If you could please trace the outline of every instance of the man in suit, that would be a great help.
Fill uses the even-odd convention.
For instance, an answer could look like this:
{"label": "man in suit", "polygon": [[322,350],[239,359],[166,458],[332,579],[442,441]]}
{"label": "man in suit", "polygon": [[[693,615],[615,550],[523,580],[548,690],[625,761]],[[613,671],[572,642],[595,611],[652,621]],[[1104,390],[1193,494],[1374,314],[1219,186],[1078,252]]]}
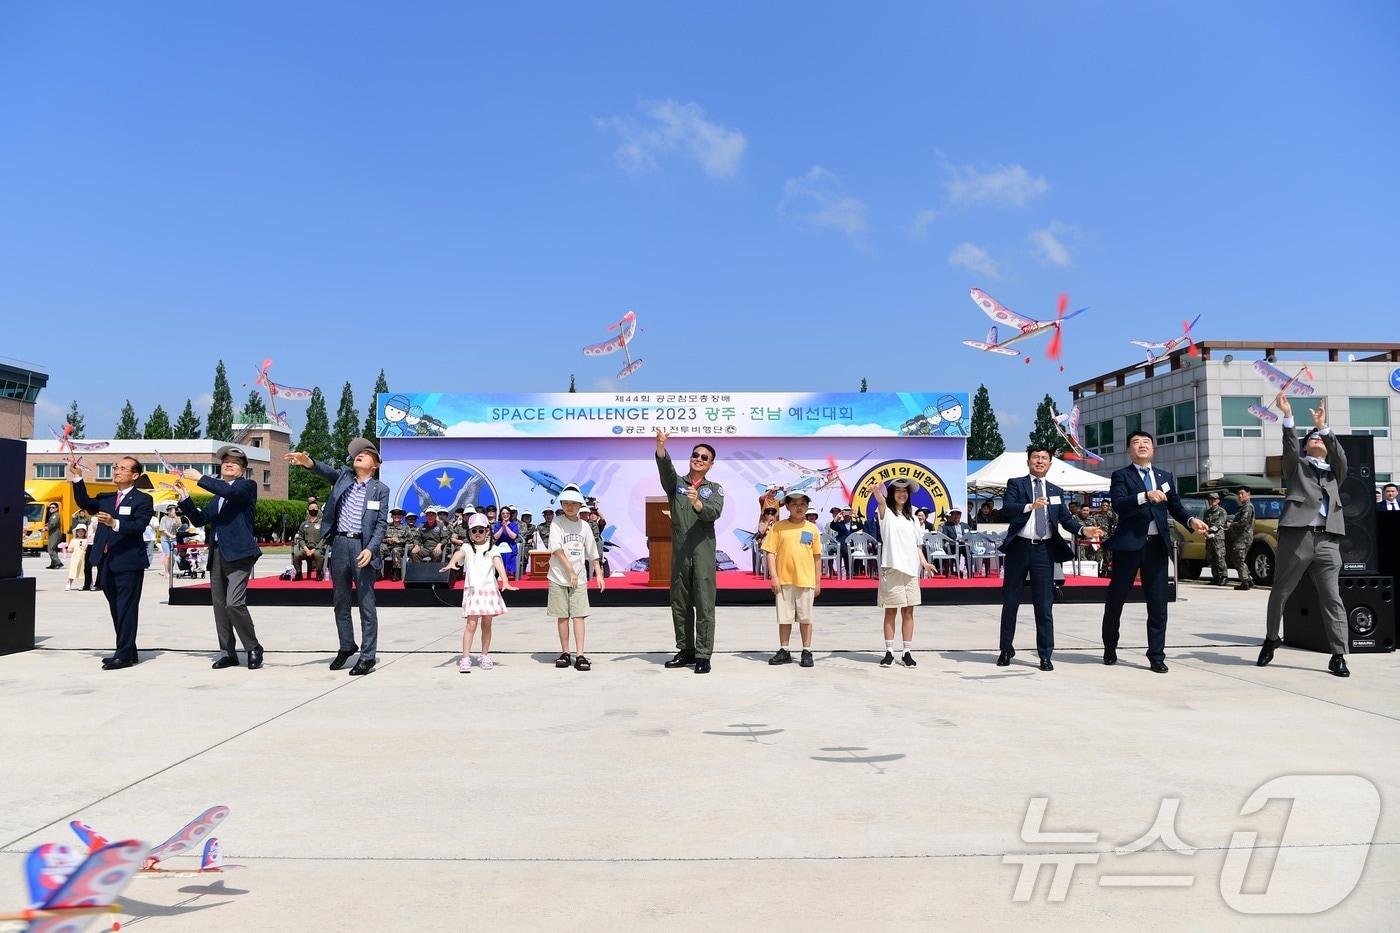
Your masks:
{"label": "man in suit", "polygon": [[940,533],[946,540],[945,549],[954,556],[954,574],[961,576],[965,572],[970,576],[973,568],[967,563],[967,538],[970,530],[962,521],[962,511],[954,507],[947,512],[947,517],[940,529]]}
{"label": "man in suit", "polygon": [[1051,658],[1054,646],[1053,608],[1054,565],[1074,559],[1073,548],[1059,534],[1061,527],[1071,534],[1099,538],[1101,529],[1084,526],[1066,507],[1062,489],[1046,479],[1052,460],[1049,448],[1037,444],[1028,448],[1028,475],[1011,479],[1006,489],[1005,507],[1012,516],[1001,550],[1005,555],[1000,642],[997,666],[1008,666],[1015,654],[1013,640],[1024,582],[1029,572],[1036,627],[1036,643],[1042,672],[1054,670]]}
{"label": "man in suit", "polygon": [[145,471],[140,461],[128,455],[112,465],[112,479],[117,491],[93,498],[87,493],[81,471],[74,460],[69,463],[69,477],[74,485],[74,497],[78,505],[94,514],[98,527],[89,553],[101,562],[101,588],[108,601],[116,636],[115,654],[103,659],[103,670],[128,668],[139,662],[136,644],[140,601],[144,576],[150,558],[143,535],[155,513],[152,496],[134,487]]}
{"label": "man in suit", "polygon": [[1266,613],[1266,637],[1256,664],[1267,667],[1280,643],[1280,625],[1284,606],[1305,573],[1311,578],[1327,623],[1327,636],[1332,652],[1328,670],[1338,677],[1350,676],[1344,657],[1348,643],[1347,613],[1339,592],[1338,581],[1342,565],[1340,545],[1346,535],[1340,485],[1348,470],[1346,455],[1326,424],[1326,401],[1311,411],[1315,425],[1304,440],[1306,456],[1300,456],[1298,439],[1294,436],[1291,406],[1284,392],[1280,392],[1274,403],[1283,415],[1283,478],[1287,492],[1278,525],[1278,561]]}
{"label": "man in suit", "polygon": [[1382,512],[1386,511],[1393,512],[1400,512],[1400,487],[1393,483],[1387,483],[1383,488],[1381,501],[1377,502],[1377,511]]}
{"label": "man in suit", "polygon": [[[315,461],[303,452],[295,451],[285,455],[288,461],[311,470],[332,484],[321,526],[323,540],[327,542],[328,558],[333,586],[333,601],[340,648],[330,666],[331,670],[342,670],[350,656],[359,651],[361,655],[349,673],[354,677],[371,673],[376,663],[377,635],[377,610],[374,587],[382,561],[380,552],[387,524],[390,491],[386,485],[375,477],[381,461],[377,450],[366,438],[354,438],[347,447],[351,465],[340,469]],[[358,602],[363,648],[356,646],[351,616],[352,595]]]}
{"label": "man in suit", "polygon": [[212,665],[215,670],[239,665],[235,634],[244,646],[250,671],[263,667],[263,649],[258,640],[247,604],[247,586],[261,552],[255,539],[253,522],[258,493],[257,484],[246,476],[248,462],[245,452],[236,445],[224,445],[214,454],[220,462],[220,478],[207,476],[195,469],[184,469],[182,476],[215,497],[203,510],[192,501],[182,488],[176,509],[194,524],[204,526],[213,612],[221,655]]}
{"label": "man in suit", "polygon": [[1147,607],[1148,661],[1153,672],[1166,674],[1165,649],[1170,541],[1170,517],[1203,534],[1208,528],[1203,521],[1190,515],[1182,504],[1173,474],[1151,465],[1156,443],[1150,434],[1138,430],[1128,434],[1127,447],[1132,463],[1112,473],[1109,498],[1118,517],[1118,527],[1104,544],[1114,555],[1102,625],[1105,665],[1116,664],[1121,612],[1135,577],[1141,569],[1142,585]]}

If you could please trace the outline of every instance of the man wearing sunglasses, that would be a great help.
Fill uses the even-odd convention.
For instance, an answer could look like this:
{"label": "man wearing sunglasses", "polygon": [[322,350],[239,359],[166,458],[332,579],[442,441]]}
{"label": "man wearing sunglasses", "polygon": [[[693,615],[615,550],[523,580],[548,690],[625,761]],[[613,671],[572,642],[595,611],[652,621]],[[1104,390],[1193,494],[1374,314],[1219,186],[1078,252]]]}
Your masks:
{"label": "man wearing sunglasses", "polygon": [[672,529],[672,552],[670,594],[677,653],[665,666],[672,669],[694,665],[694,673],[710,673],[715,624],[716,550],[715,523],[722,513],[724,500],[722,487],[706,478],[714,463],[716,450],[707,443],[697,443],[691,452],[688,474],[679,478],[666,447],[668,433],[658,428],[656,432],[656,461],[662,487],[670,499],[670,517]]}

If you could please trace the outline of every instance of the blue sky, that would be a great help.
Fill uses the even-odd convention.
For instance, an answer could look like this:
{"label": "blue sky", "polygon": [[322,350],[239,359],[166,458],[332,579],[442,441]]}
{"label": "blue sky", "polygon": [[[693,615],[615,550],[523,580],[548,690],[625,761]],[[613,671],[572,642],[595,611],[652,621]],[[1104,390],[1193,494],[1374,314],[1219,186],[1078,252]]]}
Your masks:
{"label": "blue sky", "polygon": [[[454,3],[249,2],[7,3],[0,7],[0,355],[36,362],[51,373],[39,420],[53,422],[77,398],[93,437],[109,432],[127,396],[140,414],[208,396],[218,357],[238,382],[266,355],[283,383],[323,386],[333,405],[348,378],[360,409],[381,365],[395,390],[559,392],[576,372],[580,389],[612,388],[613,359],[584,359],[578,350],[630,307],[642,323],[633,350],[647,362],[623,386],[633,390],[852,391],[864,375],[876,391],[990,390],[1009,442],[1021,443],[1041,394],[1135,360],[1131,337],[1173,337],[1182,318],[1203,314],[1196,335],[1207,338],[1396,339],[1392,275],[1399,252],[1400,6],[1394,3],[538,4],[509,9]],[[1066,328],[1064,374],[1038,357],[1030,366],[961,347],[990,326],[966,295],[975,284],[1023,315],[1052,316],[1059,291],[1092,309]]]}

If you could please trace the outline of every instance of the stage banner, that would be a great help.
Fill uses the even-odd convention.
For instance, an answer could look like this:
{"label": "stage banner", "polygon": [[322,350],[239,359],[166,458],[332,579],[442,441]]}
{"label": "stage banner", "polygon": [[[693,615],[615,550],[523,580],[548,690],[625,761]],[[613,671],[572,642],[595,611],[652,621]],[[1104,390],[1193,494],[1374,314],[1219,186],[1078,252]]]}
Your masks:
{"label": "stage banner", "polygon": [[594,437],[651,437],[657,428],[685,436],[774,437],[868,437],[923,436],[966,437],[970,430],[970,408],[966,392],[890,393],[579,393],[534,394],[404,393],[379,393],[377,431],[380,438]]}
{"label": "stage banner", "polygon": [[[417,437],[411,440],[385,437],[381,477],[393,491],[393,505],[420,515],[426,508],[456,508],[511,505],[540,521],[566,483],[578,483],[585,495],[594,498],[605,521],[606,552],[613,572],[646,569],[645,500],[662,494],[656,467],[654,437],[616,436],[601,437]],[[703,439],[717,449],[717,459],[709,477],[724,488],[725,504],[717,529],[719,560],[723,569],[753,569],[752,535],[760,519],[760,492],[773,485],[804,490],[820,512],[819,525],[824,529],[831,519],[830,510],[854,502],[861,519],[874,514],[870,499],[881,482],[903,476],[914,482],[913,502],[939,516],[952,507],[966,508],[965,437],[897,436],[711,437],[672,436],[668,447],[677,471],[684,476],[694,441]],[[444,396],[409,396],[411,408],[417,400]],[[579,395],[569,395],[567,401],[577,406]]]}

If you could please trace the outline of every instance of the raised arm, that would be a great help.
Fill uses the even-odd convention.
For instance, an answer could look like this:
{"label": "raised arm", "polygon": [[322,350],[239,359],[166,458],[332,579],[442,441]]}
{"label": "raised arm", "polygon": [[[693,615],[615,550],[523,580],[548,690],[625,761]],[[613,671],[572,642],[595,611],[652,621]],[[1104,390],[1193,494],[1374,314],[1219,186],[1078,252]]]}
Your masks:
{"label": "raised arm", "polygon": [[666,447],[668,436],[662,429],[656,429],[656,448],[655,455],[660,481],[664,492],[670,495],[674,495],[678,482],[678,476]]}

